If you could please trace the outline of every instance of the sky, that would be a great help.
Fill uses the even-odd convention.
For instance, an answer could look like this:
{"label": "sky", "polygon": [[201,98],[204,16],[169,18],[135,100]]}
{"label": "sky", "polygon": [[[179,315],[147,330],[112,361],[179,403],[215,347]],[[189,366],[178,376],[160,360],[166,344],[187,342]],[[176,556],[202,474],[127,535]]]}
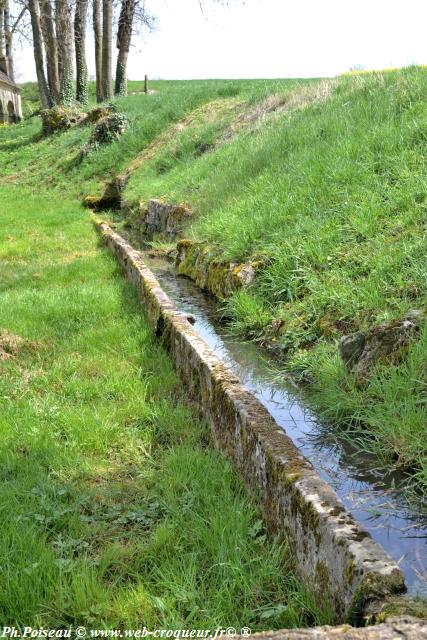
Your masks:
{"label": "sky", "polygon": [[[135,38],[130,55],[128,73],[130,79],[142,79],[146,73],[151,79],[323,77],[330,77],[354,68],[379,69],[417,64],[427,64],[427,1],[422,0],[230,0],[226,7],[211,0],[145,0],[150,13],[157,17],[157,28],[151,33],[145,33]],[[26,45],[15,53],[18,81],[36,80],[32,48]],[[94,74],[92,43],[88,40],[89,74]]]}

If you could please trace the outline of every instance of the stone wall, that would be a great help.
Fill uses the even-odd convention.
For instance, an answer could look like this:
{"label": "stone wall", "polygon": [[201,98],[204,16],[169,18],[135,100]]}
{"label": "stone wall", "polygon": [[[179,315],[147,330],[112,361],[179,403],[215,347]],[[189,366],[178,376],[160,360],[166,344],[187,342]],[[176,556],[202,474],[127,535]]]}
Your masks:
{"label": "stone wall", "polygon": [[187,239],[182,239],[177,244],[177,256],[174,264],[178,273],[189,277],[201,288],[208,291],[219,299],[225,299],[240,288],[251,284],[255,279],[257,270],[263,265],[260,261],[242,263],[225,261],[220,256],[213,253],[212,248],[202,243]]}
{"label": "stone wall", "polygon": [[[8,122],[8,103],[12,102],[14,108],[14,112],[17,121],[22,119],[22,115],[21,98],[20,93],[13,91],[11,87],[7,84],[0,82],[0,111],[3,115],[4,122]],[[1,113],[0,115],[0,122],[1,120]]]}
{"label": "stone wall", "polygon": [[327,594],[337,622],[348,621],[358,623],[390,595],[403,592],[405,588],[403,576],[398,566],[347,511],[334,491],[318,474],[264,407],[240,382],[193,328],[185,315],[178,312],[138,253],[103,222],[98,225],[107,245],[117,257],[140,296],[148,318],[156,334],[161,337],[170,352],[176,368],[184,381],[191,397],[197,402],[209,423],[215,443],[234,464],[249,490],[258,501],[270,531],[288,540],[296,556],[299,575],[317,594],[320,602]]}
{"label": "stone wall", "polygon": [[141,203],[137,223],[140,231],[149,238],[157,235],[161,235],[170,238],[175,238],[192,216],[192,213],[188,207],[183,204],[170,204],[158,199],[151,199],[146,207],[145,203]]}

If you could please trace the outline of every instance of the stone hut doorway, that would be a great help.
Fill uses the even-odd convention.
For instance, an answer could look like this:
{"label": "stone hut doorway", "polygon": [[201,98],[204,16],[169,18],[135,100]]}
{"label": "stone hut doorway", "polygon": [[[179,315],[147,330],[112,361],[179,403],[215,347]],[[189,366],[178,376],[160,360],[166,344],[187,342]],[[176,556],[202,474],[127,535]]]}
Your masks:
{"label": "stone hut doorway", "polygon": [[[13,124],[19,122],[22,118],[21,93],[20,89],[8,74],[12,68],[10,59],[0,55],[0,123],[4,124],[6,123]],[[0,4],[1,6],[2,0],[0,0]]]}
{"label": "stone hut doorway", "polygon": [[15,109],[13,104],[12,101],[9,101],[7,106],[8,114],[8,120],[9,124],[15,124],[16,122],[16,118]]}

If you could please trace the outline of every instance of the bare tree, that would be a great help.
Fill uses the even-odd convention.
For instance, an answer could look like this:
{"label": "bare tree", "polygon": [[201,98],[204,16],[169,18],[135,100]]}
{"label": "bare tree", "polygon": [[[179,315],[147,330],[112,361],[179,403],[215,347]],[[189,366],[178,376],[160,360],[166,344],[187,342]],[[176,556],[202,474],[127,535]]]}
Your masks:
{"label": "bare tree", "polygon": [[76,59],[76,99],[83,105],[88,103],[88,75],[86,57],[85,41],[86,37],[86,25],[88,6],[88,0],[76,0],[76,5],[74,27],[75,53]]}
{"label": "bare tree", "polygon": [[111,100],[113,95],[112,84],[112,30],[113,4],[112,0],[103,0],[102,5],[103,9],[102,34],[102,88],[103,100]]}
{"label": "bare tree", "polygon": [[102,87],[102,38],[101,15],[101,4],[100,0],[93,0],[93,28],[94,34],[95,56],[96,82],[96,91],[97,103],[102,102],[103,98]]}
{"label": "bare tree", "polygon": [[117,40],[116,45],[118,49],[115,82],[115,95],[127,95],[127,63],[132,35],[132,30],[135,12],[136,0],[122,0],[121,8],[118,25]]}
{"label": "bare tree", "polygon": [[31,17],[31,21],[33,40],[33,45],[40,99],[41,105],[43,109],[50,107],[51,103],[48,86],[44,70],[43,41],[40,20],[40,9],[38,0],[28,0],[28,4]]}
{"label": "bare tree", "polygon": [[143,0],[122,0],[120,14],[118,22],[117,39],[116,44],[118,51],[115,80],[115,95],[127,95],[127,65],[132,36],[140,33],[142,29],[153,30],[155,23],[155,18],[147,13],[145,7]]}
{"label": "bare tree", "polygon": [[0,13],[1,19],[1,40],[2,42],[1,47],[2,51],[1,55],[3,59],[7,73],[10,79],[14,81],[14,75],[12,51],[12,42],[13,34],[10,22],[10,11],[9,0],[2,0]]}
{"label": "bare tree", "polygon": [[4,32],[4,0],[0,0],[0,60],[3,66],[5,66],[6,58],[5,54],[6,50],[5,45],[6,45],[5,41]]}
{"label": "bare tree", "polygon": [[28,15],[28,9],[27,0],[16,0],[11,3],[7,0],[0,0],[0,56],[2,59],[2,65],[6,70],[8,76],[14,81],[13,52],[15,37],[28,40],[28,32],[29,22],[24,19]]}
{"label": "bare tree", "polygon": [[59,75],[60,83],[60,103],[66,105],[71,104],[74,98],[73,77],[73,36],[72,29],[71,8],[68,0],[55,0],[56,36],[57,34]]}
{"label": "bare tree", "polygon": [[40,19],[46,57],[46,61],[47,79],[51,96],[54,102],[57,103],[60,101],[60,85],[58,63],[58,48],[55,30],[55,26],[52,7],[50,0],[40,0]]}
{"label": "bare tree", "polygon": [[5,55],[5,51],[4,32],[4,0],[0,0],[0,58],[4,59]]}
{"label": "bare tree", "polygon": [[8,74],[11,80],[14,80],[14,75],[12,59],[12,36],[10,24],[10,15],[9,0],[4,0],[3,6],[4,26],[5,48],[5,56],[9,63]]}

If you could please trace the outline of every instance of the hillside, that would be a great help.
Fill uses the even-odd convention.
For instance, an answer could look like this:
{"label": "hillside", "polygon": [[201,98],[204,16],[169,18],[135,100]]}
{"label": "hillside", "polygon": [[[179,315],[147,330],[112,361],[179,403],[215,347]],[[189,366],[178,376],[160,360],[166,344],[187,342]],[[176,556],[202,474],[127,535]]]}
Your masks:
{"label": "hillside", "polygon": [[[412,468],[421,487],[427,488],[425,436],[427,336],[425,329],[402,355],[381,359],[363,382],[347,371],[336,347],[340,337],[404,318],[408,312],[426,310],[426,159],[427,74],[425,69],[413,68],[398,72],[349,76],[298,91],[301,103],[263,117],[257,125],[246,128],[227,143],[212,136],[212,126],[182,134],[132,174],[124,196],[129,199],[159,197],[188,204],[197,216],[185,235],[211,245],[212,259],[262,263],[254,284],[225,300],[224,311],[231,330],[240,335],[273,345],[285,371],[307,387],[312,402],[334,430],[346,427],[349,438],[378,454],[381,460],[407,470]],[[212,147],[200,157],[188,147],[203,139]]]}
{"label": "hillside", "polygon": [[[380,324],[402,320],[410,311],[424,312],[426,305],[425,237],[426,231],[427,70],[412,67],[401,71],[344,76],[334,81],[252,81],[154,82],[152,96],[134,95],[118,100],[118,108],[127,114],[131,125],[121,140],[78,162],[78,150],[88,138],[88,129],[78,127],[49,139],[39,139],[40,122],[33,118],[12,131],[1,131],[1,173],[3,182],[18,181],[28,187],[54,190],[78,198],[103,191],[103,182],[132,167],[124,195],[138,217],[139,202],[155,197],[188,204],[195,217],[184,236],[210,246],[210,259],[257,262],[260,266],[254,283],[224,300],[224,314],[232,332],[274,347],[281,366],[276,375],[289,375],[305,385],[311,403],[321,412],[331,429],[338,429],[377,454],[382,461],[410,472],[424,491],[427,486],[425,430],[426,418],[426,367],[427,334],[424,328],[396,356],[381,359],[362,381],[344,367],[336,343],[344,335],[371,330]],[[140,85],[134,84],[130,93],[138,93]]]}

